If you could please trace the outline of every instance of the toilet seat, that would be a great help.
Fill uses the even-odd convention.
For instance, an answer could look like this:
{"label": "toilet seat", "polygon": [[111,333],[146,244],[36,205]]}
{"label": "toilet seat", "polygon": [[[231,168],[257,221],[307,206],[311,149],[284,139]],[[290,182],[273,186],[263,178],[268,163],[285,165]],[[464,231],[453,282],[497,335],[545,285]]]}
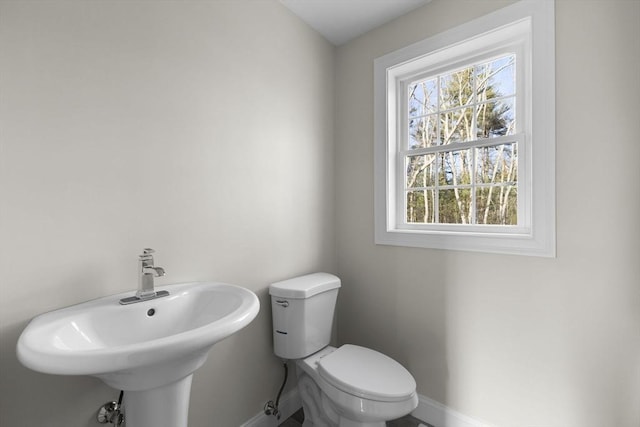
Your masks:
{"label": "toilet seat", "polygon": [[318,375],[332,386],[351,395],[370,400],[385,402],[395,402],[404,401],[410,398],[415,394],[416,384],[410,373],[401,365],[394,360],[383,354],[367,348],[346,344],[318,360]]}

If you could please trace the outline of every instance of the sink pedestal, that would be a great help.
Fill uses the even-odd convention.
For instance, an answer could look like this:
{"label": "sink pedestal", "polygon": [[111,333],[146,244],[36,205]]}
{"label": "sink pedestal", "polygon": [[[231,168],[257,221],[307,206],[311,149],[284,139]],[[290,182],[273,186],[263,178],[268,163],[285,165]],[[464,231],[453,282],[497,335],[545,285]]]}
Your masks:
{"label": "sink pedestal", "polygon": [[130,427],[187,427],[190,395],[193,373],[204,364],[207,359],[209,348],[197,351],[193,351],[187,356],[161,363],[137,368],[137,369],[98,375],[105,383],[115,389],[124,391],[124,410],[125,426]]}
{"label": "sink pedestal", "polygon": [[156,427],[161,426],[188,427],[188,413],[191,385],[193,374],[173,383],[149,390],[135,391],[124,391],[124,411],[126,427]]}

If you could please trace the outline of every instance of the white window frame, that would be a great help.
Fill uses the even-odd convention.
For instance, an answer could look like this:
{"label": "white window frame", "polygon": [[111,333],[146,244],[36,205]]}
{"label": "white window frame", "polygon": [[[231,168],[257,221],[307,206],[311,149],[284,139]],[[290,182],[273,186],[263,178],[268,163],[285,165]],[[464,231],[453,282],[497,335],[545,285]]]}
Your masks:
{"label": "white window frame", "polygon": [[[490,14],[376,59],[374,65],[375,127],[375,240],[377,244],[555,257],[555,71],[554,2],[545,0],[523,0]],[[414,81],[421,75],[431,75],[495,57],[504,53],[515,53],[517,70],[516,95],[516,135],[506,139],[518,141],[518,226],[405,223],[404,165],[401,144],[406,138],[406,127],[402,121],[405,96],[401,96],[408,82]]]}

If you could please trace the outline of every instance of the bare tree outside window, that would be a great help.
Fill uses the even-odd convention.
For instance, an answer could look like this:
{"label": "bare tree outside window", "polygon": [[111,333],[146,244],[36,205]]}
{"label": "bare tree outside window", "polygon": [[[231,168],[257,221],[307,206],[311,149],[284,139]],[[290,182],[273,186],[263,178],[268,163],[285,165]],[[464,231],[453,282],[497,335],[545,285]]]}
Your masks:
{"label": "bare tree outside window", "polygon": [[408,133],[405,161],[406,223],[414,223],[517,225],[517,208],[518,144],[501,138],[497,143],[495,138],[516,134],[515,81],[515,55],[507,55],[490,61],[471,65],[465,68],[412,83],[408,87]]}

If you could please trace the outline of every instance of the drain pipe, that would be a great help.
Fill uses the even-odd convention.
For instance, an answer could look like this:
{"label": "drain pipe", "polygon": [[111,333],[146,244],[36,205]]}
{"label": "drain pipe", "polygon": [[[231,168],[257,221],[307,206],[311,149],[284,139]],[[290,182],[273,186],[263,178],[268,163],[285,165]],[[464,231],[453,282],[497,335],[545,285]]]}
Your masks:
{"label": "drain pipe", "polygon": [[279,410],[279,401],[287,381],[288,375],[288,369],[287,360],[283,360],[284,374],[284,379],[282,384],[277,395],[275,403],[271,400],[266,403],[264,407],[264,413],[267,415],[273,415],[279,420],[281,416]]}
{"label": "drain pipe", "polygon": [[122,402],[124,393],[121,389],[117,403],[114,401],[105,403],[104,405],[100,407],[98,411],[97,418],[98,423],[103,424],[110,423],[117,427],[123,425],[124,419],[124,415],[122,409]]}

